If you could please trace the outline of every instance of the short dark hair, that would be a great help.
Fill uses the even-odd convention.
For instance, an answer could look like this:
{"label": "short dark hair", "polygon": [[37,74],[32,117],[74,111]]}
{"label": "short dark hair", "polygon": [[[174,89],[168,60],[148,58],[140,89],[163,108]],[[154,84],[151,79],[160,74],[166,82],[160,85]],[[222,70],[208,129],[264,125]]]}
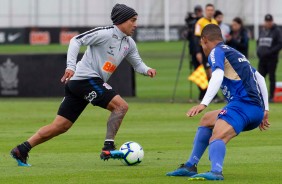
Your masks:
{"label": "short dark hair", "polygon": [[240,17],[236,17],[232,20],[235,22],[239,24],[243,27],[243,22],[241,18]]}
{"label": "short dark hair", "polygon": [[223,14],[220,10],[216,10],[214,16],[215,18],[220,15],[224,15]]}
{"label": "short dark hair", "polygon": [[205,8],[209,7],[213,7],[214,9],[214,5],[210,3],[206,4]]}
{"label": "short dark hair", "polygon": [[210,24],[206,25],[203,29],[201,34],[201,38],[204,37],[208,39],[209,41],[213,41],[217,40],[219,41],[223,41],[221,30],[219,26],[214,24]]}

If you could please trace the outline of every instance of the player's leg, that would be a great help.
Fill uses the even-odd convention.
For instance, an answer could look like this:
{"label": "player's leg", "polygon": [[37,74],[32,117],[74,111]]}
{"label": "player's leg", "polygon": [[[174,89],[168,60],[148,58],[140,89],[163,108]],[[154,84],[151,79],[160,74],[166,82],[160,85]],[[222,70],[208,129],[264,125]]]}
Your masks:
{"label": "player's leg", "polygon": [[95,77],[88,79],[81,82],[81,88],[75,88],[73,91],[81,98],[83,98],[94,106],[99,106],[112,112],[108,120],[107,127],[107,132],[106,137],[100,158],[104,160],[111,158],[123,158],[123,153],[115,150],[114,140],[115,136],[128,109],[128,104],[113,90],[111,86],[104,82],[100,77]]}
{"label": "player's leg", "polygon": [[226,145],[233,137],[238,136],[240,132],[245,131],[251,130],[258,127],[262,120],[264,115],[264,111],[262,107],[254,105],[236,101],[235,102],[231,102],[219,113],[218,118],[216,122],[214,127],[212,136],[209,142],[209,156],[211,163],[211,172],[203,173],[192,176],[192,180],[196,179],[213,180],[223,180],[223,175],[222,175],[224,156],[225,158]]}
{"label": "player's leg", "polygon": [[72,122],[71,122],[67,119],[61,116],[57,115],[54,121],[50,124],[41,128],[32,136],[26,141],[19,145],[13,149],[12,148],[11,154],[17,161],[19,166],[28,166],[27,162],[28,154],[31,149],[37,145],[42,143],[54,137],[67,131],[73,124]]}
{"label": "player's leg", "polygon": [[218,173],[222,172],[223,162],[225,155],[226,149],[225,145],[234,137],[237,135],[237,134],[232,126],[224,120],[220,119],[218,119],[213,130],[213,134],[210,140],[209,152],[209,156],[212,163],[211,171],[214,172],[218,172]]}
{"label": "player's leg", "polygon": [[212,135],[210,139],[209,148],[209,158],[212,164],[210,172],[202,173],[192,176],[191,180],[222,180],[224,179],[222,173],[223,163],[226,151],[226,145],[231,139],[237,135],[233,127],[224,120],[220,119],[218,119],[215,124]]}
{"label": "player's leg", "polygon": [[268,62],[261,60],[259,60],[258,69],[259,72],[264,78],[268,72],[268,70],[267,67],[268,69],[267,64]]}
{"label": "player's leg", "polygon": [[72,94],[72,93],[69,89],[69,83],[74,83],[71,81],[65,86],[65,97],[61,104],[57,115],[52,123],[39,129],[37,132],[26,141],[11,150],[11,156],[17,160],[19,166],[30,166],[27,163],[28,154],[31,149],[37,145],[49,140],[54,137],[66,132],[73,124],[87,105],[88,102]]}
{"label": "player's leg", "polygon": [[206,149],[209,144],[209,141],[212,135],[212,130],[214,126],[217,119],[218,113],[219,115],[220,110],[214,110],[216,111],[212,111],[205,113],[203,117],[201,118],[198,129],[194,138],[193,148],[191,154],[189,158],[185,164],[187,166],[197,165],[202,156]]}
{"label": "player's leg", "polygon": [[124,117],[126,114],[128,110],[128,104],[119,96],[121,95],[116,95],[109,103],[107,106],[107,109],[112,112],[111,113],[107,123],[107,129],[104,146],[102,149],[101,158],[105,160],[111,158],[118,158],[123,157],[123,153],[118,151],[112,152],[116,149],[114,144],[114,140],[117,133]]}
{"label": "player's leg", "polygon": [[197,169],[196,167],[206,149],[209,144],[209,141],[212,135],[212,130],[215,124],[218,115],[221,110],[214,110],[216,111],[211,111],[204,114],[200,121],[198,129],[194,138],[193,148],[190,156],[186,163],[180,166],[180,168],[179,168],[174,171],[167,173],[167,176],[191,176],[197,173]]}
{"label": "player's leg", "polygon": [[272,62],[268,62],[268,68],[267,68],[269,75],[270,88],[269,89],[270,93],[269,91],[269,96],[270,102],[273,102],[274,93],[275,89],[276,78],[276,74],[277,62],[279,61],[270,61]]}
{"label": "player's leg", "polygon": [[107,123],[107,127],[106,140],[114,140],[115,137],[122,122],[122,121],[128,110],[128,105],[126,101],[122,99],[120,95],[116,95],[110,102],[107,107],[108,110],[111,111],[111,115],[110,116]]}
{"label": "player's leg", "polygon": [[32,146],[30,147],[35,147],[35,146],[51,139],[52,138],[68,131],[68,130],[73,124],[71,121],[62,116],[59,115],[58,114],[52,123],[41,128],[31,137],[28,139],[28,143]]}

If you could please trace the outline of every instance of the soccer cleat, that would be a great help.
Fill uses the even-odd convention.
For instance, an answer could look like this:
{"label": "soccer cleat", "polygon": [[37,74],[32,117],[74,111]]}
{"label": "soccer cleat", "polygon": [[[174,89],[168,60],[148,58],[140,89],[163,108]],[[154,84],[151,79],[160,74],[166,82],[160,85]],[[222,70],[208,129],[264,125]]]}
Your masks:
{"label": "soccer cleat", "polygon": [[215,172],[209,171],[209,172],[197,174],[188,179],[188,180],[193,181],[197,181],[212,180],[224,180],[224,178],[222,172]]}
{"label": "soccer cleat", "polygon": [[12,149],[10,153],[13,159],[14,158],[17,162],[19,167],[20,166],[31,166],[31,165],[27,163],[27,158],[29,157],[28,154],[24,154],[20,153],[19,149],[17,148],[19,147],[14,147],[16,148]]}
{"label": "soccer cleat", "polygon": [[187,176],[189,177],[194,175],[197,174],[197,168],[196,164],[190,167],[186,166],[185,164],[181,164],[179,168],[173,171],[166,174],[166,176]]}
{"label": "soccer cleat", "polygon": [[101,155],[100,153],[100,158],[105,161],[106,160],[111,159],[109,158],[116,159],[122,159],[124,157],[124,153],[120,151],[116,150],[112,150],[110,151],[106,150],[102,150]]}
{"label": "soccer cleat", "polygon": [[122,159],[124,157],[124,153],[120,151],[116,150],[116,148],[113,142],[105,142],[104,147],[103,146],[102,151],[100,155],[100,158],[105,161],[106,160],[111,159],[109,158],[118,159]]}

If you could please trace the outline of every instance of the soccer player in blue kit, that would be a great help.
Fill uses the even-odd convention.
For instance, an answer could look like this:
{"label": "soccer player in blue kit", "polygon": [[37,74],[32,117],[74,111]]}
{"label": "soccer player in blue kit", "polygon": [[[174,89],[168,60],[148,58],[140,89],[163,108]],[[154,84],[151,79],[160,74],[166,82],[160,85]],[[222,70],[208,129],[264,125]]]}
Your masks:
{"label": "soccer player in blue kit", "polygon": [[[269,107],[268,102],[268,95],[264,77],[259,74],[250,64],[244,55],[232,48],[224,44],[223,41],[220,28],[216,25],[210,24],[203,29],[201,36],[201,42],[205,55],[208,56],[208,61],[212,69],[212,76],[206,93],[202,101],[199,105],[192,107],[187,113],[187,117],[192,117],[203,111],[209,104],[220,88],[228,103],[223,109],[207,112],[200,121],[200,125],[196,133],[192,152],[187,162],[174,171],[167,173],[167,176],[188,176],[190,180],[224,180],[222,172],[224,159],[226,150],[226,144],[234,137],[238,135],[243,131],[248,131],[258,127],[262,130],[265,130],[269,127],[268,116]],[[211,162],[211,169],[209,172],[197,174],[197,165],[201,157],[209,145],[209,158]]]}

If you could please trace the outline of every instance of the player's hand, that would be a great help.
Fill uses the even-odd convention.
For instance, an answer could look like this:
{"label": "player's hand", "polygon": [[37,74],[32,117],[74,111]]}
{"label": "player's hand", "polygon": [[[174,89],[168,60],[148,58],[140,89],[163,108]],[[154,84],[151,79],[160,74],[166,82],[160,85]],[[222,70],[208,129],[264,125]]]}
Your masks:
{"label": "player's hand", "polygon": [[70,70],[71,69],[67,69],[66,68],[65,73],[61,79],[62,84],[63,83],[67,83],[74,74],[74,71]]}
{"label": "player's hand", "polygon": [[259,128],[261,131],[266,130],[270,127],[270,124],[268,120],[268,111],[265,111],[264,113],[264,117],[260,125],[259,124]]}
{"label": "player's hand", "polygon": [[156,73],[156,70],[154,69],[150,69],[147,71],[147,75],[151,77],[151,78],[155,77]]}
{"label": "player's hand", "polygon": [[205,105],[201,104],[198,105],[193,107],[185,114],[189,117],[192,117],[198,114],[203,111],[206,107]]}

